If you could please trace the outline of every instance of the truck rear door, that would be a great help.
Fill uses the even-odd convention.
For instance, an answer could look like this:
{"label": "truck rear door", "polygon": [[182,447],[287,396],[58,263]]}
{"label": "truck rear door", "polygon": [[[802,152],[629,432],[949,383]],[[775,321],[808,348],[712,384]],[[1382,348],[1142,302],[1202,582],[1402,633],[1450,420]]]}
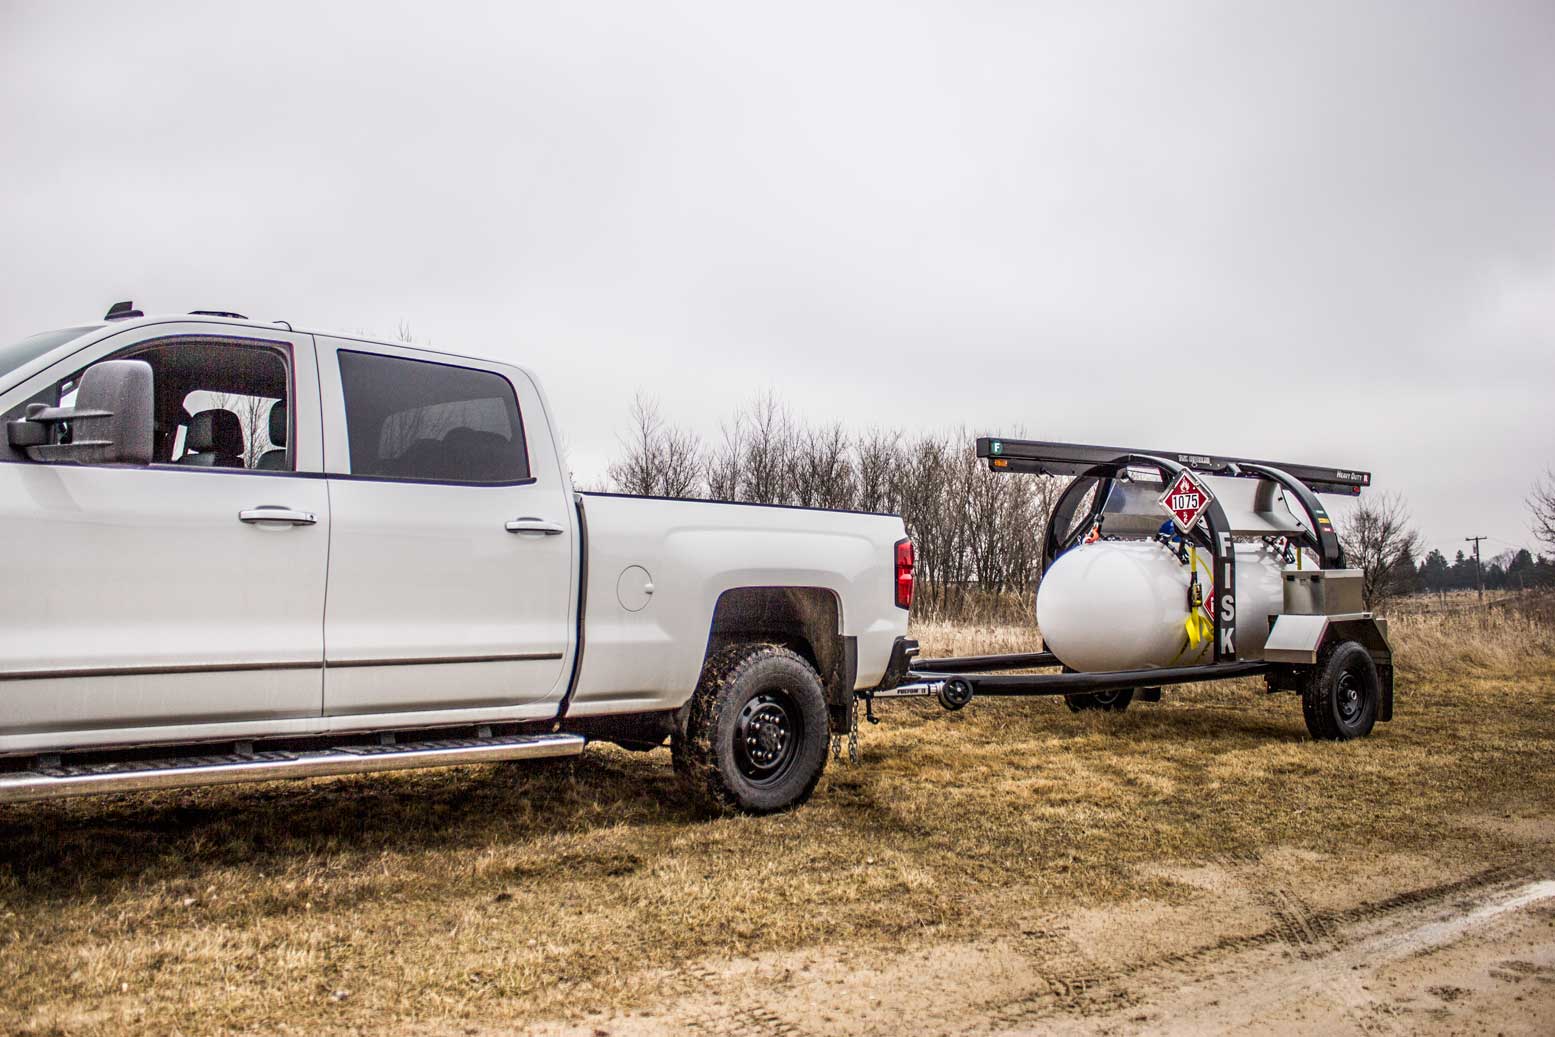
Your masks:
{"label": "truck rear door", "polygon": [[574,635],[577,529],[570,493],[538,389],[518,368],[417,350],[318,337],[332,524],[324,627],[326,716],[421,713],[429,724],[451,719],[434,715],[454,709],[467,720],[474,709],[501,719],[547,716],[564,689]]}

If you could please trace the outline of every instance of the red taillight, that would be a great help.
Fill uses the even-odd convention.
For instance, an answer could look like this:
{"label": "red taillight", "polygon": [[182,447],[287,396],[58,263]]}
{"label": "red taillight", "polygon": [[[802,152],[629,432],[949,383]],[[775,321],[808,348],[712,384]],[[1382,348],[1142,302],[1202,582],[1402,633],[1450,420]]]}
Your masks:
{"label": "red taillight", "polygon": [[905,609],[910,608],[913,596],[915,556],[912,541],[903,539],[895,544],[895,606]]}

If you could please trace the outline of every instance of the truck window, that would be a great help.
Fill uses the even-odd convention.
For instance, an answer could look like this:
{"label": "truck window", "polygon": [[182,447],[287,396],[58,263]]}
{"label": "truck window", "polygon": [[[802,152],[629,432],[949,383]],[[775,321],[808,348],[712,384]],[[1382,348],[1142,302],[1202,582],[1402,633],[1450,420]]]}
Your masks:
{"label": "truck window", "polygon": [[101,323],[68,328],[38,333],[18,341],[0,347],[0,375],[6,374],[41,356],[54,348],[101,327]]}
{"label": "truck window", "polygon": [[[141,342],[102,359],[139,359],[153,368],[154,463],[228,469],[295,470],[289,445],[291,426],[288,405],[291,384],[290,355],[285,345],[222,338],[178,337]],[[59,381],[32,401],[61,406],[72,406],[84,368]]]}
{"label": "truck window", "polygon": [[345,405],[351,474],[381,478],[468,484],[514,483],[529,479],[530,473],[521,418],[513,385],[496,373],[451,365],[342,350],[338,354]]}

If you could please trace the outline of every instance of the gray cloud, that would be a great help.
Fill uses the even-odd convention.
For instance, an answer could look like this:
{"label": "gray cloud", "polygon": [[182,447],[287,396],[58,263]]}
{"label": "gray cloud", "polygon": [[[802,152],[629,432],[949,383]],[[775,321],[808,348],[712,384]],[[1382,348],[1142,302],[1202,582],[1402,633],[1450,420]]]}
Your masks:
{"label": "gray cloud", "polygon": [[228,308],[311,326],[390,332],[401,319],[438,345],[516,358],[544,374],[578,473],[601,474],[636,388],[709,436],[731,405],[770,385],[806,416],[875,424],[1024,428],[1045,437],[1228,452],[1367,467],[1409,499],[1428,540],[1450,550],[1470,532],[1527,541],[1522,494],[1555,453],[1548,399],[1555,371],[1555,9],[1546,3],[1057,5],[943,4],[427,5],[64,5],[0,3],[0,339],[96,316],[109,301],[133,297],[151,309]]}

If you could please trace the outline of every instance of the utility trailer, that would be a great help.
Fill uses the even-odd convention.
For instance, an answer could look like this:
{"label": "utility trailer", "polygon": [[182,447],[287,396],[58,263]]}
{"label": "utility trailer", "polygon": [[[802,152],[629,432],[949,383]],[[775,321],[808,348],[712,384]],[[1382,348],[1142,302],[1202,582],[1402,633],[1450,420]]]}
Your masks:
{"label": "utility trailer", "polygon": [[[1159,702],[1164,686],[1261,676],[1269,692],[1297,692],[1310,734],[1325,741],[1363,737],[1393,713],[1393,663],[1386,622],[1363,608],[1361,572],[1345,568],[1344,551],[1317,494],[1358,495],[1371,481],[1369,472],[1197,454],[987,437],[976,440],[977,454],[997,473],[1072,476],[1048,518],[1037,598],[1044,651],[924,660],[909,643],[900,684],[870,692],[866,702],[872,723],[874,699],[932,696],[947,710],[961,709],[976,696],[1063,695],[1072,710],[1123,710],[1134,700]],[[1127,658],[1139,642],[1159,634],[1156,612],[1173,607],[1160,598],[1180,592],[1185,644],[1174,659],[1113,668],[1080,663],[1078,656]],[[1109,544],[1122,565],[1123,585],[1092,564]],[[1070,615],[1086,610],[1089,626],[1067,631],[1068,649],[1048,636],[1048,626],[1074,628]],[[1141,586],[1147,588],[1141,628],[1130,632],[1124,619]],[[1045,593],[1062,568],[1066,597]],[[1172,578],[1174,563],[1188,568]]]}

